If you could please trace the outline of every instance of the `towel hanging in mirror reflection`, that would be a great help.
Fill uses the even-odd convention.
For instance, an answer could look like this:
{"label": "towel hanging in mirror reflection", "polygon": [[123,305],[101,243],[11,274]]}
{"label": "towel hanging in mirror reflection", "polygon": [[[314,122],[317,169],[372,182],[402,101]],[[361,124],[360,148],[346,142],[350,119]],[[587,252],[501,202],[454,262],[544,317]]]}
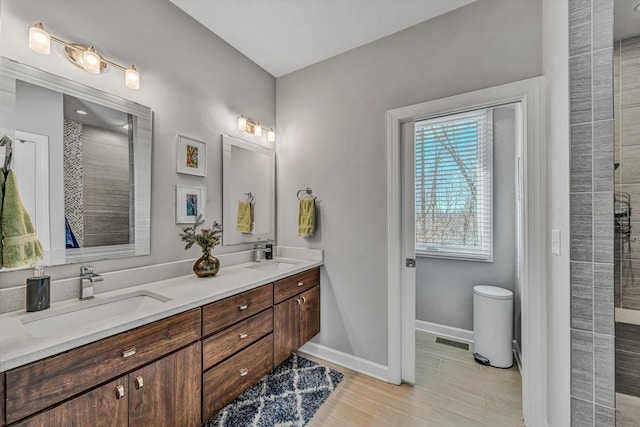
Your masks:
{"label": "towel hanging in mirror reflection", "polygon": [[238,209],[236,230],[244,234],[250,234],[254,228],[253,217],[253,208],[254,198],[251,192],[244,194],[247,195],[248,199],[247,201],[238,201]]}

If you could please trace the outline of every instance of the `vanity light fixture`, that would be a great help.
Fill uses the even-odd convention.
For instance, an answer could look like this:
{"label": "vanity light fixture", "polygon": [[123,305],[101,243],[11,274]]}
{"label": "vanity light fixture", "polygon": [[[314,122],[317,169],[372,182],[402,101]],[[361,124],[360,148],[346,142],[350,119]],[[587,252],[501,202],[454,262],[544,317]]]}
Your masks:
{"label": "vanity light fixture", "polygon": [[48,33],[42,23],[37,23],[29,28],[29,48],[41,54],[50,54],[51,39],[52,40],[64,46],[64,53],[68,60],[76,66],[92,74],[98,74],[104,71],[110,65],[121,70],[125,73],[125,85],[131,89],[139,89],[139,74],[134,64],[126,68],[105,58],[92,46],[88,46],[80,44],[74,44],[67,42]]}
{"label": "vanity light fixture", "polygon": [[[258,137],[262,136],[262,132],[263,128],[259,122],[254,122],[242,115],[237,118],[237,126],[239,130],[244,131]],[[275,132],[273,128],[270,128],[267,132],[267,138],[268,142],[275,142]]]}

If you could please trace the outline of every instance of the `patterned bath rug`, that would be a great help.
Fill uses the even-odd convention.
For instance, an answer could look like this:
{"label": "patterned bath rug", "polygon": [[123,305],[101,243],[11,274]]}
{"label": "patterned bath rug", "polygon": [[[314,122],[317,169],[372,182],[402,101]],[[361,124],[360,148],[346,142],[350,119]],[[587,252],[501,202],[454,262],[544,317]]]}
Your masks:
{"label": "patterned bath rug", "polygon": [[306,425],[342,379],[343,375],[339,372],[298,355],[294,354],[278,366],[274,370],[203,424],[202,427],[301,427]]}

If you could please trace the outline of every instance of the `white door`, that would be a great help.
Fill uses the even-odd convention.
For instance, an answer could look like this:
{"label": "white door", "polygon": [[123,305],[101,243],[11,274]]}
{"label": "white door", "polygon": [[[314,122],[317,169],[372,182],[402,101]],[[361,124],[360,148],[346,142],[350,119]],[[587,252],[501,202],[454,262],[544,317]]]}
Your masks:
{"label": "white door", "polygon": [[415,245],[415,126],[414,121],[402,123],[401,129],[402,181],[402,257],[403,261],[402,274],[402,308],[404,312],[402,330],[403,335],[402,356],[402,380],[407,383],[415,384],[415,330],[416,308],[416,271],[415,264],[416,260]]}

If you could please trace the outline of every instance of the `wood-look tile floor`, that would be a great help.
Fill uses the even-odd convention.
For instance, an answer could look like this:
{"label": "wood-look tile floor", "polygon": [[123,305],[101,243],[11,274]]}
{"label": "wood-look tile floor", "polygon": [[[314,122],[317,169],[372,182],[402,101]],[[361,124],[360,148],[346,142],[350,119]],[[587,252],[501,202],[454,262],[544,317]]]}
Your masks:
{"label": "wood-look tile floor", "polygon": [[637,427],[640,423],[640,398],[620,393],[616,393],[616,427]]}
{"label": "wood-look tile floor", "polygon": [[322,406],[308,425],[309,427],[332,426],[450,426],[454,427],[473,426],[523,426],[521,398],[521,379],[517,367],[503,369],[481,366],[474,361],[471,352],[434,342],[437,336],[417,331],[416,338],[416,382],[414,386],[403,384],[399,386],[389,384],[318,359],[319,362],[338,370],[344,374],[343,380]]}

